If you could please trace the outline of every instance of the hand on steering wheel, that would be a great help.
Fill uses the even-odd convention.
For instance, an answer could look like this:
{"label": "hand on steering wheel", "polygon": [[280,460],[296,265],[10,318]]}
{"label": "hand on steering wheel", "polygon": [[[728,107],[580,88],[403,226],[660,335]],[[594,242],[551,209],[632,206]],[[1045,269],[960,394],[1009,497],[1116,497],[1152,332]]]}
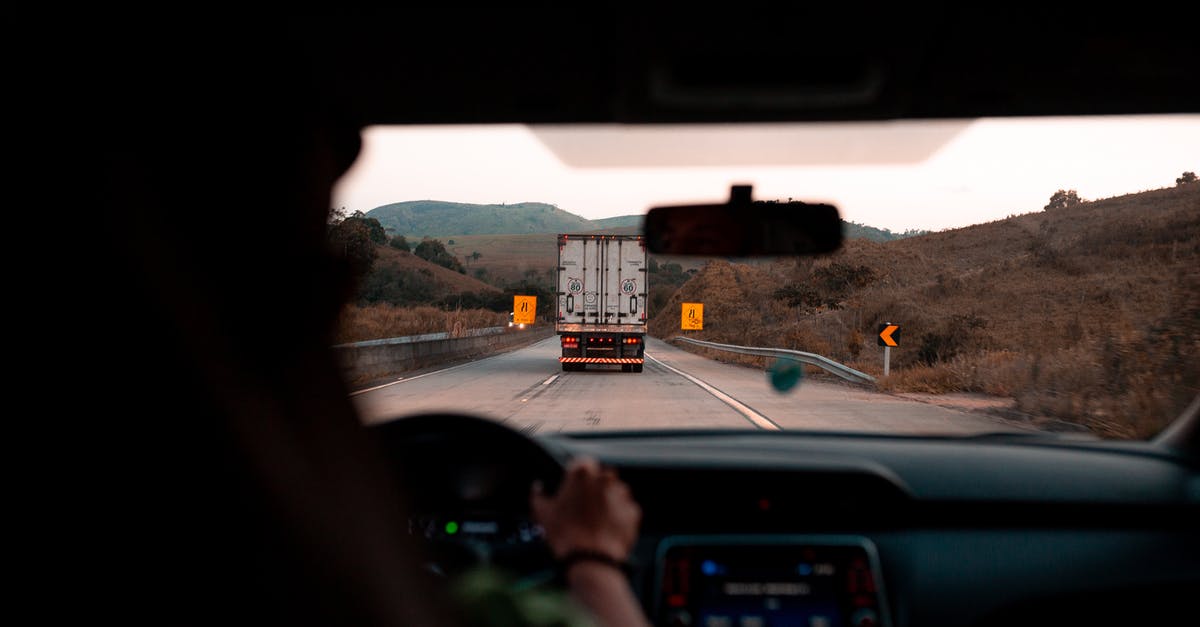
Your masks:
{"label": "hand on steering wheel", "polygon": [[562,559],[573,553],[586,553],[604,556],[617,563],[626,561],[636,541],[642,513],[639,505],[635,502],[627,485],[619,479],[615,471],[589,458],[577,458],[568,464],[558,491],[549,496],[540,482],[534,482],[531,497],[531,508],[535,522],[543,527],[546,542],[555,558]]}

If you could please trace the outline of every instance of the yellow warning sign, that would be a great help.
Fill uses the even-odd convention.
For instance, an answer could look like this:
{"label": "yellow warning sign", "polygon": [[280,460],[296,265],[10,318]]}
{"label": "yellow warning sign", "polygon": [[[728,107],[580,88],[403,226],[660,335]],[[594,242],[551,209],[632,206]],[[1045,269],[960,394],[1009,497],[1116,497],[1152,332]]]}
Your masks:
{"label": "yellow warning sign", "polygon": [[525,296],[515,295],[513,307],[513,322],[516,324],[533,324],[535,320],[536,306],[537,296]]}
{"label": "yellow warning sign", "polygon": [[703,330],[703,304],[699,303],[682,303],[681,329],[686,330]]}

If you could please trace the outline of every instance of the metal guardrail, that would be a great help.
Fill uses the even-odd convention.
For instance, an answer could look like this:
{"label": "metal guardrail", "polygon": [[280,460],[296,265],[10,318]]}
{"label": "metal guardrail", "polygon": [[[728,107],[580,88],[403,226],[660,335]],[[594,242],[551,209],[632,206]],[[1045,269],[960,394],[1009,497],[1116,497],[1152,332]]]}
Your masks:
{"label": "metal guardrail", "polygon": [[722,350],[742,354],[781,358],[791,358],[806,364],[816,366],[844,379],[855,383],[874,384],[876,379],[869,375],[817,354],[786,349],[753,347],[749,347],[717,343],[698,340],[681,336],[675,336],[672,340],[691,344],[717,350]]}
{"label": "metal guardrail", "polygon": [[404,344],[442,340],[484,336],[500,334],[506,332],[506,327],[488,327],[475,329],[466,329],[456,335],[449,332],[442,332],[410,336],[406,336],[339,344],[333,348],[375,346]]}

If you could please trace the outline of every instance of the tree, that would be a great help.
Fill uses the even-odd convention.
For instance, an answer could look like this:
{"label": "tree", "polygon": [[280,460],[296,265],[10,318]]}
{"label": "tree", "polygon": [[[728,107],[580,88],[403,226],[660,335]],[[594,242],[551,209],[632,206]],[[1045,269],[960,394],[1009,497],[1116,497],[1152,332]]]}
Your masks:
{"label": "tree", "polygon": [[440,240],[425,238],[412,250],[414,254],[421,258],[436,264],[461,273],[465,274],[465,269],[459,260],[447,250]]}
{"label": "tree", "polygon": [[380,222],[374,218],[363,218],[363,222],[367,226],[370,238],[372,242],[382,245],[387,243],[388,239],[386,232]]}
{"label": "tree", "polygon": [[438,255],[446,253],[444,246],[440,241],[426,237],[419,242],[413,250],[413,253],[419,257],[428,261],[433,261]]}
{"label": "tree", "polygon": [[411,248],[407,241],[403,235],[398,235],[389,240],[389,245],[393,248],[407,252],[411,251]]}
{"label": "tree", "polygon": [[1049,202],[1043,209],[1050,211],[1072,207],[1080,204],[1083,202],[1080,198],[1075,190],[1064,190],[1060,189],[1052,195]]}
{"label": "tree", "polygon": [[328,235],[334,254],[346,260],[355,279],[360,279],[369,273],[372,268],[377,255],[372,239],[370,226],[363,220],[351,218],[347,218],[331,225]]}
{"label": "tree", "polygon": [[338,215],[344,215],[344,207],[341,211],[335,210],[333,214],[333,223],[338,225],[357,224],[361,225],[365,230],[369,240],[377,244],[386,244],[388,241],[388,236],[384,228],[377,219],[368,217],[361,211],[355,211],[349,216],[339,220],[335,219]]}
{"label": "tree", "polygon": [[1196,183],[1197,181],[1197,176],[1194,172],[1188,171],[1182,172],[1182,176],[1176,179],[1176,185],[1179,186]]}

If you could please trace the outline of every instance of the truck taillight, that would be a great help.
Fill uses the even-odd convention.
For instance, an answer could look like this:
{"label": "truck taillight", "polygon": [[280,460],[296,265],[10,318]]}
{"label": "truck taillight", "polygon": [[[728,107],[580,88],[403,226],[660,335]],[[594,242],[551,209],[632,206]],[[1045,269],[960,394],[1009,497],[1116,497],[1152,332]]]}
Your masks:
{"label": "truck taillight", "polygon": [[563,348],[578,348],[579,339],[577,336],[562,336],[561,342]]}
{"label": "truck taillight", "polygon": [[640,343],[640,338],[634,337],[628,337],[623,339],[623,343],[628,344],[636,344]]}

